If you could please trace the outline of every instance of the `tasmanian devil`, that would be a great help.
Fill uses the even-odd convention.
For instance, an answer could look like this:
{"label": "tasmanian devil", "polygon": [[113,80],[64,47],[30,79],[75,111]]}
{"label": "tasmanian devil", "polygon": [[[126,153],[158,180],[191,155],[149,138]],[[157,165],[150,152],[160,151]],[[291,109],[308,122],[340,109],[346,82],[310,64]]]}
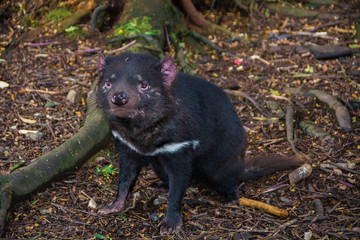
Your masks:
{"label": "tasmanian devil", "polygon": [[243,126],[227,96],[222,89],[207,81],[194,76],[182,73],[177,73],[173,60],[169,57],[165,57],[160,61],[154,57],[149,55],[126,52],[117,56],[105,57],[99,54],[99,73],[100,79],[97,92],[98,105],[105,111],[108,117],[113,135],[116,141],[120,164],[118,194],[116,200],[110,205],[100,210],[99,214],[110,214],[118,212],[124,209],[127,196],[132,189],[142,167],[149,164],[169,189],[169,200],[164,221],[161,226],[160,232],[171,232],[181,227],[182,223],[181,210],[182,200],[191,178],[195,177],[205,182],[223,196],[227,202],[239,198],[238,186],[239,182],[257,178],[284,169],[299,165],[298,158],[288,158],[277,155],[269,155],[255,158],[245,161],[244,157],[247,144]]}

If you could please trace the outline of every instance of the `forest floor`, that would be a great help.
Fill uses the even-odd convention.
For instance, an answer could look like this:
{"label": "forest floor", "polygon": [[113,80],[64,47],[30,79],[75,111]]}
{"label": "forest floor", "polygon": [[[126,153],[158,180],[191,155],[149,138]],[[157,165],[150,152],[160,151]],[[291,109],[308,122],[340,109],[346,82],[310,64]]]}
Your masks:
{"label": "forest floor", "polygon": [[[116,216],[106,217],[97,215],[97,209],[110,203],[115,199],[117,187],[117,155],[112,146],[100,152],[79,169],[41,191],[30,195],[14,204],[8,214],[4,237],[26,239],[42,238],[47,239],[106,239],[165,239],[169,238],[212,239],[308,239],[358,239],[360,238],[360,118],[360,68],[359,53],[330,60],[317,60],[305,46],[310,44],[347,46],[353,43],[354,23],[348,16],[360,13],[359,5],[321,6],[318,10],[327,13],[338,14],[339,19],[300,18],[280,16],[275,14],[267,15],[263,10],[254,14],[253,18],[243,17],[236,11],[207,11],[203,14],[210,20],[245,35],[247,39],[230,42],[216,35],[209,37],[212,41],[228,51],[233,53],[239,58],[218,54],[205,45],[205,53],[196,53],[189,47],[184,50],[195,75],[205,78],[225,89],[240,90],[252,98],[256,104],[267,112],[271,112],[267,107],[270,101],[275,101],[285,110],[289,99],[293,103],[297,140],[295,145],[298,150],[310,157],[309,163],[312,167],[312,174],[307,178],[291,186],[268,192],[263,190],[288,183],[288,170],[239,185],[242,196],[274,205],[289,211],[289,217],[282,219],[259,210],[234,204],[222,204],[220,196],[205,186],[194,184],[187,191],[183,206],[183,230],[175,236],[160,236],[159,224],[164,217],[168,193],[153,186],[158,179],[150,169],[144,169],[128,199],[127,210]],[[29,45],[24,41],[12,50],[11,57],[0,63],[0,79],[10,85],[0,90],[0,174],[7,174],[20,160],[27,166],[35,158],[61,144],[79,130],[85,117],[86,109],[86,95],[97,76],[97,54],[89,54],[77,50],[100,48],[104,51],[106,38],[103,34],[91,35],[82,40],[55,33],[44,27],[41,34],[31,39],[31,43],[56,42],[46,46]],[[292,155],[293,151],[286,137],[286,127],[284,117],[270,113],[270,117],[265,115],[246,98],[230,96],[239,116],[246,128],[249,144],[247,156],[270,152]],[[340,128],[335,113],[324,103],[313,97],[301,97],[286,93],[288,87],[323,90],[341,101],[349,109],[353,131],[345,132]],[[300,128],[300,121],[311,121],[328,135],[319,138]],[[71,89],[81,94],[75,103],[67,103],[66,96]],[[347,163],[345,170],[332,166],[320,165],[330,163]],[[260,56],[261,60],[251,57]]]}

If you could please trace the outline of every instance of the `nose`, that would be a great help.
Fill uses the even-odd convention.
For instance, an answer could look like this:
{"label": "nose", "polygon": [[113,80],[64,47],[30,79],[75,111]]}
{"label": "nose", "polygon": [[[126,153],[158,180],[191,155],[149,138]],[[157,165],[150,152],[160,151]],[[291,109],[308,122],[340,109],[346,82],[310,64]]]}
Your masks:
{"label": "nose", "polygon": [[111,99],[111,102],[116,105],[119,106],[125,105],[128,101],[128,97],[126,93],[124,92],[118,92],[114,94]]}

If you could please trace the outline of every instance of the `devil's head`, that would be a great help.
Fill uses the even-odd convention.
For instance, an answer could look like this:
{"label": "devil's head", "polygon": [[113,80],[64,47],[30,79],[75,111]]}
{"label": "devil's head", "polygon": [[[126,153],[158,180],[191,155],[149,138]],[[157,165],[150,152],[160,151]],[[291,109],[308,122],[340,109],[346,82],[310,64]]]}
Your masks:
{"label": "devil's head", "polygon": [[154,57],[149,55],[126,52],[119,55],[105,58],[103,54],[99,54],[99,73],[100,79],[97,94],[98,104],[107,114],[110,120],[125,119],[136,122],[147,121],[155,121],[165,116],[168,112],[172,103],[171,90],[176,78],[176,68],[173,61],[170,57],[166,57],[160,61]]}

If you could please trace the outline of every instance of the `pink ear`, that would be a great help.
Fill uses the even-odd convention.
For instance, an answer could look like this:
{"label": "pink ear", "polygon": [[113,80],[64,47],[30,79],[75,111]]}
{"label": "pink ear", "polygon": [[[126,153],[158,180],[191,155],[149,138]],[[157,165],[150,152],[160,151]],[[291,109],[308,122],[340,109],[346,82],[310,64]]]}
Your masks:
{"label": "pink ear", "polygon": [[160,63],[161,65],[161,72],[163,75],[164,84],[167,86],[171,86],[174,81],[176,77],[176,67],[174,62],[172,58],[168,56],[167,56],[163,58]]}
{"label": "pink ear", "polygon": [[104,69],[105,65],[106,65],[105,58],[104,54],[100,52],[98,55],[98,70],[100,71]]}

